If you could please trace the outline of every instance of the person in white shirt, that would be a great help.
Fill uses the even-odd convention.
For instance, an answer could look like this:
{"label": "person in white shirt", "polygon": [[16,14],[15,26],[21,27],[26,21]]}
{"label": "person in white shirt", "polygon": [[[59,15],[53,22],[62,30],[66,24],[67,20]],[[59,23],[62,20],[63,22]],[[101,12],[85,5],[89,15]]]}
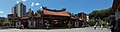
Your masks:
{"label": "person in white shirt", "polygon": [[94,24],[94,29],[98,28],[97,27],[97,23],[98,25],[97,21],[95,25]]}

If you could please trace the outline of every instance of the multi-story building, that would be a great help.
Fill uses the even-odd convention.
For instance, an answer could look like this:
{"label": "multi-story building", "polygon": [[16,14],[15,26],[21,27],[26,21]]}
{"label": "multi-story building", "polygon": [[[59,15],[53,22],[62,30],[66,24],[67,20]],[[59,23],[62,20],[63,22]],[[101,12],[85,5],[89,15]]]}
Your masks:
{"label": "multi-story building", "polygon": [[26,6],[21,2],[17,4],[14,4],[16,5],[12,7],[12,14],[8,14],[8,20],[11,24],[10,23],[10,27],[13,27],[20,26],[20,20],[19,22],[20,18],[21,17],[25,16],[26,12]]}
{"label": "multi-story building", "polygon": [[12,7],[12,14],[17,15],[19,17],[25,16],[26,12],[26,6],[21,2]]}
{"label": "multi-story building", "polygon": [[79,13],[77,15],[79,19],[80,20],[81,20],[83,25],[81,26],[86,26],[87,24],[87,14],[83,12]]}
{"label": "multi-story building", "polygon": [[79,13],[78,12],[78,16],[81,20],[86,21],[87,21],[87,14],[86,14],[83,12]]}
{"label": "multi-story building", "polygon": [[16,15],[17,17],[16,7],[12,7],[12,14]]}

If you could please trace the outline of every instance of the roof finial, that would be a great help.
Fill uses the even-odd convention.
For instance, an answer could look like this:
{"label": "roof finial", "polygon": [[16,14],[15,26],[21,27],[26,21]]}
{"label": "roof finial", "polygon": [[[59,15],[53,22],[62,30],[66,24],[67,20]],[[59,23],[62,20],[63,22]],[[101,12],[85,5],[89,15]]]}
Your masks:
{"label": "roof finial", "polygon": [[66,11],[66,8],[62,8],[62,10]]}

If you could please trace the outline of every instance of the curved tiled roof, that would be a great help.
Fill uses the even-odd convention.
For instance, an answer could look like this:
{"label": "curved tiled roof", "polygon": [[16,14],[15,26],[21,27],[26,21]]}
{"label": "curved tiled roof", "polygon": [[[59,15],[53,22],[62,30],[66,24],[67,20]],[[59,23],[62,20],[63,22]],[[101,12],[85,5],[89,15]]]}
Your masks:
{"label": "curved tiled roof", "polygon": [[42,10],[44,15],[50,15],[61,16],[70,16],[65,10],[67,9],[60,10],[56,10],[46,9],[42,8],[44,9]]}

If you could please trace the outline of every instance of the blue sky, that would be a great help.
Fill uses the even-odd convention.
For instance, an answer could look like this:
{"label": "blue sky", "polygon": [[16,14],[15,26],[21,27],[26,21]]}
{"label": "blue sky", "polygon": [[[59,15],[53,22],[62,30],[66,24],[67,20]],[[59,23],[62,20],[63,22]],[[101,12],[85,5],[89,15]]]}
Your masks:
{"label": "blue sky", "polygon": [[23,2],[27,7],[26,6],[27,10],[26,8],[27,11],[29,7],[30,8],[36,12],[36,10],[41,9],[40,7],[43,6],[47,7],[51,9],[59,9],[66,8],[68,13],[69,12],[76,14],[77,13],[84,12],[88,14],[94,10],[106,9],[112,6],[112,4],[113,0],[0,0],[0,17],[7,17],[7,14],[10,14],[12,10],[12,7],[16,4],[18,3],[16,2]]}

